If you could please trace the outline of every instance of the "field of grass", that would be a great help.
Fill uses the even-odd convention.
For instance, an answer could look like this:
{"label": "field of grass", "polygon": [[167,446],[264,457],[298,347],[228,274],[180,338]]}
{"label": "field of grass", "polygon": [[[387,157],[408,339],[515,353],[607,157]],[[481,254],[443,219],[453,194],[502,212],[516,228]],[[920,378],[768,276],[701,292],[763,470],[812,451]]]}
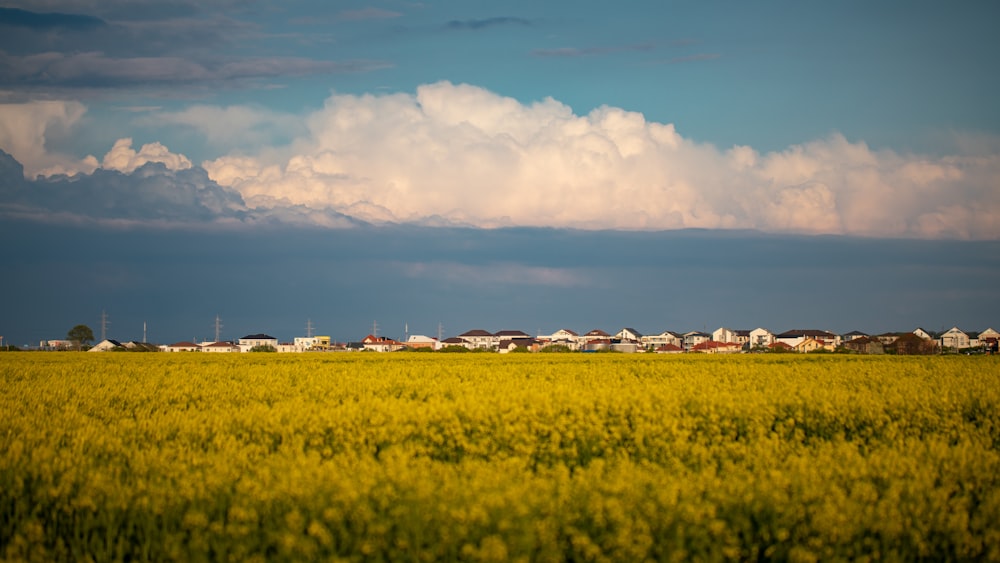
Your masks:
{"label": "field of grass", "polygon": [[11,353],[0,355],[0,559],[47,561],[240,560],[527,561],[756,560],[1000,560],[1000,364],[995,357],[757,356],[355,354],[139,354]]}

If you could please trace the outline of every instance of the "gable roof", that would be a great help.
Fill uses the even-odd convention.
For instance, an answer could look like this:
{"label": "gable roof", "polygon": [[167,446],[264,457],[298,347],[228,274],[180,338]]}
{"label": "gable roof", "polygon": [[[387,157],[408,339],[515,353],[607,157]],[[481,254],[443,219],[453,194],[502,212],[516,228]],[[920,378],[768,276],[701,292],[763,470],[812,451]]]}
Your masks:
{"label": "gable roof", "polygon": [[498,337],[517,338],[531,338],[531,335],[519,330],[502,330],[492,335]]}
{"label": "gable roof", "polygon": [[610,335],[602,330],[598,329],[594,329],[584,334],[586,335],[583,336],[589,336],[606,337],[610,336]]}
{"label": "gable roof", "polygon": [[801,337],[824,338],[835,338],[835,335],[827,331],[812,329],[794,329],[775,335],[778,338],[797,338]]}
{"label": "gable roof", "polygon": [[241,340],[278,340],[271,336],[261,333],[253,334],[242,337]]}
{"label": "gable roof", "polygon": [[494,334],[484,330],[480,329],[474,329],[459,335],[461,337],[491,337],[495,336]]}

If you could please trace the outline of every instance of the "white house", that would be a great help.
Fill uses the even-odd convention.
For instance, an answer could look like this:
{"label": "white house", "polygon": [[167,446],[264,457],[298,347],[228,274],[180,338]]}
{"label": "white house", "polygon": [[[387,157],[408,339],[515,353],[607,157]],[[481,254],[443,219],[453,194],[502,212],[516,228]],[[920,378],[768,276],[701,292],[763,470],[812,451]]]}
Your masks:
{"label": "white house", "polygon": [[202,352],[213,353],[233,353],[240,352],[240,347],[232,342],[222,341],[204,344],[199,347]]}
{"label": "white house", "polygon": [[811,329],[795,329],[775,335],[775,340],[787,344],[793,348],[807,339],[811,338],[826,344],[831,344],[834,348],[840,344],[840,336],[827,331]]}
{"label": "white house", "polygon": [[749,341],[751,348],[764,348],[768,347],[775,342],[775,335],[767,329],[758,327],[750,332]]}
{"label": "white house", "polygon": [[961,330],[957,327],[953,327],[942,334],[939,339],[940,345],[944,348],[963,349],[978,344],[978,338],[974,341],[966,332]]}
{"label": "white house", "polygon": [[169,352],[198,352],[202,349],[198,344],[188,341],[182,341],[163,347],[164,351]]}
{"label": "white house", "polygon": [[683,348],[688,351],[692,350],[695,347],[704,342],[710,341],[712,338],[710,334],[698,331],[691,331],[683,334]]}
{"label": "white house", "polygon": [[[652,347],[658,350],[661,346],[669,345],[682,350],[683,342],[683,336],[673,331],[665,330],[658,334],[648,335],[643,335],[641,340],[644,345],[648,347]],[[672,348],[665,349],[674,352]]]}
{"label": "white house", "polygon": [[440,349],[440,344],[436,338],[423,335],[410,335],[405,343],[407,347],[416,349],[423,348],[429,348],[435,350]]}
{"label": "white house", "polygon": [[484,330],[478,329],[473,329],[457,336],[469,344],[472,349],[495,349],[499,344],[499,338],[494,334]]}
{"label": "white house", "polygon": [[577,332],[567,329],[560,329],[550,335],[541,337],[550,345],[560,345],[565,346],[573,350],[579,350],[580,338]]}
{"label": "white house", "polygon": [[266,334],[259,333],[245,336],[239,339],[239,347],[241,352],[248,352],[252,349],[259,346],[269,346],[277,349],[278,345],[278,339]]}
{"label": "white house", "polygon": [[712,333],[712,340],[716,342],[739,344],[741,347],[749,343],[750,339],[750,331],[746,330],[735,330],[724,327],[721,327]]}
{"label": "white house", "polygon": [[363,346],[365,351],[388,352],[392,352],[400,350],[404,348],[406,344],[387,337],[377,337],[373,335],[368,335],[362,341]]}
{"label": "white house", "polygon": [[623,343],[641,343],[643,334],[634,329],[629,327],[625,327],[615,334],[614,338],[619,340]]}
{"label": "white house", "polygon": [[924,340],[933,340],[934,336],[929,332],[920,327],[918,327],[911,332]]}
{"label": "white house", "polygon": [[117,348],[125,348],[120,342],[110,339],[105,339],[91,347],[88,351],[93,352],[100,352],[109,351],[113,350]]}

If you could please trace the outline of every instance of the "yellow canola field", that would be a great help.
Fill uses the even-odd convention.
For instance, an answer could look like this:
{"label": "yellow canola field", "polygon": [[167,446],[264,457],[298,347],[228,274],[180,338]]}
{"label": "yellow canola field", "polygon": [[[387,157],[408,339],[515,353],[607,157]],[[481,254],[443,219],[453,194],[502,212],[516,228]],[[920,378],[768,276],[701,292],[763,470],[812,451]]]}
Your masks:
{"label": "yellow canola field", "polygon": [[796,561],[875,560],[1000,560],[1000,363],[993,357],[740,356],[736,357],[593,354],[246,354],[0,353],[0,558],[12,561],[248,561],[352,560],[357,561],[663,561],[772,559]]}

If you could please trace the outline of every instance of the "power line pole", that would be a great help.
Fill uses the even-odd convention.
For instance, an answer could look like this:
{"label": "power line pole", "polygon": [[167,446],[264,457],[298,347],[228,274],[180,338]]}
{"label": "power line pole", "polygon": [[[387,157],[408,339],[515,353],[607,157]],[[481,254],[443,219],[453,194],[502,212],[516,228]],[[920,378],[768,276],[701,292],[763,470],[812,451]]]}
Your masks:
{"label": "power line pole", "polygon": [[378,337],[378,327],[377,320],[373,321],[373,329],[372,336],[376,338]]}
{"label": "power line pole", "polygon": [[307,338],[311,338],[313,335],[313,323],[312,325],[311,319],[307,319],[307,323],[306,328]]}
{"label": "power line pole", "polygon": [[437,334],[438,342],[442,342],[443,332],[443,323],[439,322]]}
{"label": "power line pole", "polygon": [[222,325],[219,315],[216,315],[215,322],[215,338],[214,342],[220,342],[220,337]]}
{"label": "power line pole", "polygon": [[145,320],[143,323],[143,343],[147,343],[147,324]]}

